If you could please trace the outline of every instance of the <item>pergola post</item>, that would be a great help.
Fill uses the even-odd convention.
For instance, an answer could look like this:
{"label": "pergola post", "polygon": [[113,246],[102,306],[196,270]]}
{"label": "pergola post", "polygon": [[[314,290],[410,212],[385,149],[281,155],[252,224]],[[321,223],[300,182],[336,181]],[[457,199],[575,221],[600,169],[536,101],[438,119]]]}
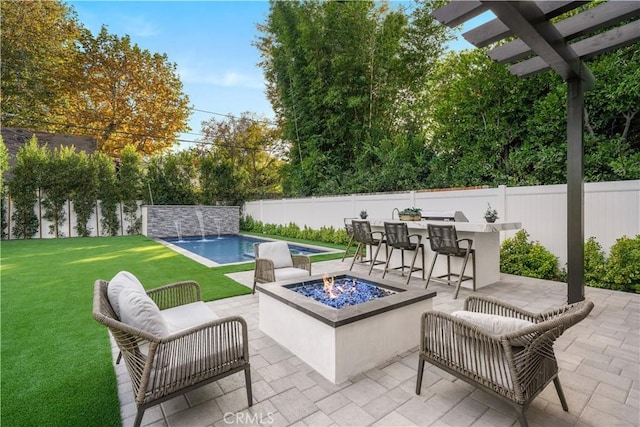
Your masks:
{"label": "pergola post", "polygon": [[581,78],[575,78],[567,81],[568,90],[567,103],[567,209],[568,289],[568,304],[584,300],[584,191],[584,178],[583,155],[584,151],[583,136],[583,120],[584,98],[583,82]]}

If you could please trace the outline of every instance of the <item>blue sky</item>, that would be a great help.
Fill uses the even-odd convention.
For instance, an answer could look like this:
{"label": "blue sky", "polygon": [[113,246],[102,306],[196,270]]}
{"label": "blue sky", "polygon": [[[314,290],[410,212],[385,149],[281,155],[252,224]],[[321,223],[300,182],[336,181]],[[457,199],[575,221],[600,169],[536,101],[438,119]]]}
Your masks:
{"label": "blue sky", "polygon": [[[271,120],[275,115],[265,95],[263,73],[257,64],[260,60],[259,52],[252,44],[258,35],[256,24],[264,22],[270,7],[268,1],[67,1],[77,13],[81,23],[95,35],[99,32],[102,25],[106,25],[110,33],[120,36],[129,35],[133,43],[154,53],[166,53],[170,62],[175,62],[183,85],[183,91],[189,96],[191,105],[196,109],[222,114],[239,115],[247,110]],[[224,117],[201,112],[194,111],[189,122],[192,134],[182,134],[181,139],[196,140],[201,129],[201,122],[214,117],[220,119]],[[455,49],[467,48],[471,46],[462,40]],[[193,144],[183,143],[182,148]]]}

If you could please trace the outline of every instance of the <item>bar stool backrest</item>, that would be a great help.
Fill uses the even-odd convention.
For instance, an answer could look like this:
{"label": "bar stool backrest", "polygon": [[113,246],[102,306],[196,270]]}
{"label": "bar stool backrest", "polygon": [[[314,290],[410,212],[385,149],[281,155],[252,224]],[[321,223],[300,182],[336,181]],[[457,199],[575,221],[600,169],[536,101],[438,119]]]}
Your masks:
{"label": "bar stool backrest", "polygon": [[372,237],[370,222],[366,220],[352,220],[354,238],[357,242],[362,243],[368,245],[374,245],[378,242]]}
{"label": "bar stool backrest", "polygon": [[455,226],[451,225],[442,225],[428,224],[428,231],[431,250],[443,254],[460,254],[464,252],[459,245]]}
{"label": "bar stool backrest", "polygon": [[385,232],[385,236],[388,245],[401,249],[401,248],[405,248],[409,249],[413,247],[413,246],[409,238],[408,227],[406,223],[388,222],[384,222]]}

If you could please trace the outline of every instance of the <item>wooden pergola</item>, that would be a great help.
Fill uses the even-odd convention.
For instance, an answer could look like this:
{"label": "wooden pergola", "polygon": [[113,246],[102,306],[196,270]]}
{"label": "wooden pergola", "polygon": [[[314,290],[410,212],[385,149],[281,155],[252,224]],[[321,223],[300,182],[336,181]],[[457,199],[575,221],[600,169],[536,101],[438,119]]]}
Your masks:
{"label": "wooden pergola", "polygon": [[567,108],[567,198],[568,304],[584,300],[584,221],[583,126],[584,92],[593,88],[596,80],[582,60],[637,42],[640,38],[640,0],[612,0],[582,11],[564,19],[557,18],[565,13],[585,5],[590,1],[534,1],[454,0],[431,13],[433,17],[442,23],[453,28],[489,10],[493,12],[496,18],[463,33],[464,38],[479,49],[498,43],[487,52],[490,58],[501,63],[510,64],[509,71],[516,76],[525,77],[552,69],[566,81],[568,89]]}

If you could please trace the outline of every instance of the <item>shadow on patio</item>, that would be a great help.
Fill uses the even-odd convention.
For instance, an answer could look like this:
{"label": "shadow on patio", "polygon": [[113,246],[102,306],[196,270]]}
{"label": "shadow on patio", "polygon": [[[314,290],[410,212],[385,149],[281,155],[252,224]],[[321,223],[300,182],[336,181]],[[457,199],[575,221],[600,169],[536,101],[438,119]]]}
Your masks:
{"label": "shadow on patio", "polygon": [[[144,413],[143,425],[160,426],[222,426],[226,425],[309,426],[505,426],[518,425],[515,412],[511,406],[461,381],[439,369],[427,364],[420,397],[415,394],[417,367],[417,348],[338,385],[332,384],[291,353],[260,331],[258,321],[258,293],[207,303],[218,316],[237,315],[244,317],[249,326],[254,406],[247,409],[243,374],[236,374],[151,408]],[[594,302],[595,308],[586,319],[567,331],[556,341],[555,348],[560,369],[559,376],[569,404],[569,412],[563,412],[553,385],[548,386],[534,401],[527,411],[529,426],[640,426],[640,295],[586,287],[585,297]],[[534,312],[566,304],[567,284],[502,274],[500,281],[480,289],[478,293],[495,297]],[[132,425],[136,410],[125,367],[121,363],[116,368],[124,427]],[[452,300],[454,288],[432,283],[428,288],[439,293],[433,301],[434,309],[449,312],[460,309],[471,290],[463,288],[458,299]],[[337,261],[313,263],[313,274],[343,270],[347,264]],[[253,271],[229,275],[239,282],[251,288]],[[399,275],[391,274],[386,278],[399,283],[404,282]],[[411,286],[425,286],[422,280],[412,280]],[[353,267],[364,273],[365,266]]]}

